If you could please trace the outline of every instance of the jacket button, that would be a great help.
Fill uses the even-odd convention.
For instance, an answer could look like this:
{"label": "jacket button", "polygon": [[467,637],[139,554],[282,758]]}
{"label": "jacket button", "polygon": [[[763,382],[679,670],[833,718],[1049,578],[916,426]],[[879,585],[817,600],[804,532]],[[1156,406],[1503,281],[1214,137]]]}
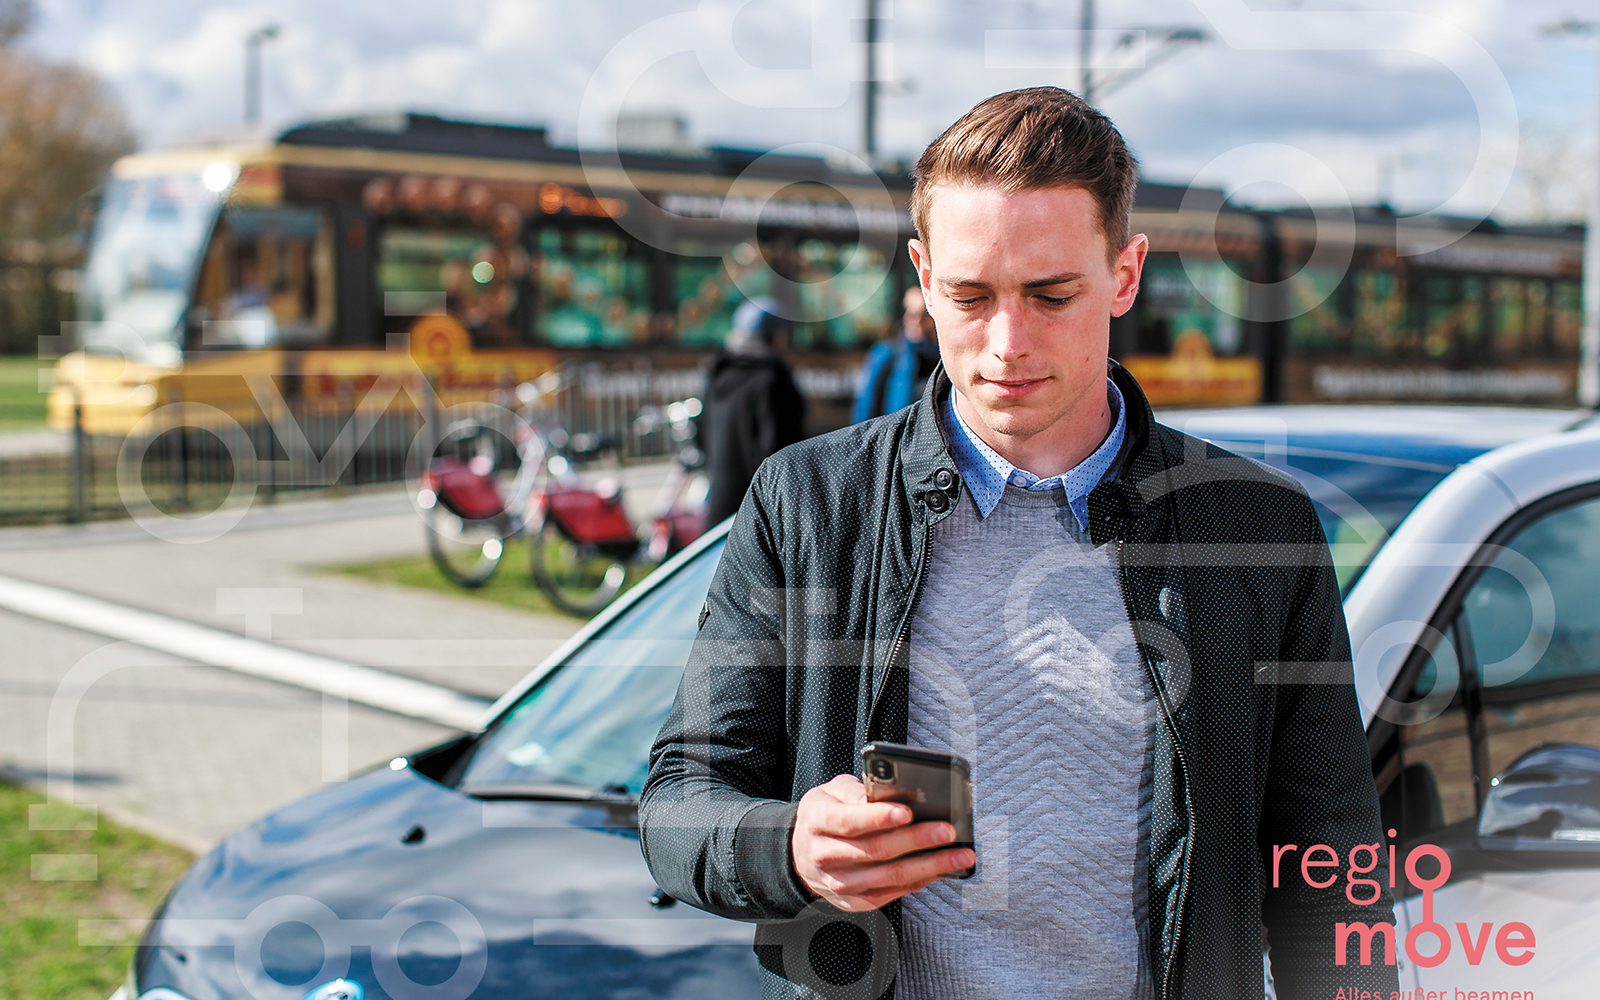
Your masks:
{"label": "jacket button", "polygon": [[941,513],[945,511],[949,504],[948,499],[944,493],[936,491],[931,491],[926,493],[924,499],[926,504],[930,510],[936,513]]}
{"label": "jacket button", "polygon": [[933,479],[934,485],[940,490],[947,490],[955,483],[955,478],[952,472],[948,469],[940,468],[935,473]]}

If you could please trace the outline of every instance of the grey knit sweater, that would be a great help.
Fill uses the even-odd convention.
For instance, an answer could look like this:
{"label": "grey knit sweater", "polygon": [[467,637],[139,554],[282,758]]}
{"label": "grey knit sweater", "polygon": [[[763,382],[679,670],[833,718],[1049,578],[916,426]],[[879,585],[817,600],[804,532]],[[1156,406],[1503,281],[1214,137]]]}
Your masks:
{"label": "grey knit sweater", "polygon": [[1144,998],[1152,994],[1141,934],[1144,877],[1141,829],[1148,823],[1155,709],[1118,586],[1114,542],[1095,550],[1080,531],[1061,490],[1035,494],[1008,485],[998,506],[983,520],[968,497],[935,529],[928,580],[912,625],[908,743],[958,752],[972,763],[979,874],[969,881],[945,880],[905,898],[896,1000],[1005,997]]}

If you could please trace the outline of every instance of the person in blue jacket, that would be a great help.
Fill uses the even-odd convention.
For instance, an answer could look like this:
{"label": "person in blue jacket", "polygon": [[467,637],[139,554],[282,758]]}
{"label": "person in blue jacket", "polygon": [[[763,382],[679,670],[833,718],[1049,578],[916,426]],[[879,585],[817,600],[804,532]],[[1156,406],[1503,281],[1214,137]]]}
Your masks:
{"label": "person in blue jacket", "polygon": [[853,411],[853,423],[901,410],[918,399],[939,358],[936,334],[931,316],[927,313],[921,289],[914,285],[904,293],[902,327],[896,336],[877,343],[868,352]]}

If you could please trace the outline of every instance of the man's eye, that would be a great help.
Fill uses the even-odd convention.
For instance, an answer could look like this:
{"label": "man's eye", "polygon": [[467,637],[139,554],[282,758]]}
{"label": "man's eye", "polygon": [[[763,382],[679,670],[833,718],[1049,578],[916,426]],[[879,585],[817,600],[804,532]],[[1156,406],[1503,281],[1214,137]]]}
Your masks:
{"label": "man's eye", "polygon": [[1066,296],[1049,296],[1039,295],[1038,299],[1048,305],[1053,306],[1063,306],[1070,302],[1075,297],[1070,295]]}
{"label": "man's eye", "polygon": [[952,301],[957,305],[964,308],[971,307],[983,301],[983,297],[952,297]]}

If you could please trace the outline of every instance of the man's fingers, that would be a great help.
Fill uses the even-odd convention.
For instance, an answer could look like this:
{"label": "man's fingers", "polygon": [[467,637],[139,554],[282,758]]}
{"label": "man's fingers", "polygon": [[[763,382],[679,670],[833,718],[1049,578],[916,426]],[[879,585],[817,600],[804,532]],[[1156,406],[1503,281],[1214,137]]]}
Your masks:
{"label": "man's fingers", "polygon": [[867,799],[865,787],[859,778],[850,774],[840,774],[819,787],[826,790],[830,796],[841,802],[852,803],[865,803]]}
{"label": "man's fingers", "polygon": [[971,848],[957,848],[904,858],[893,862],[840,869],[827,875],[828,889],[836,895],[866,898],[884,896],[887,901],[917,890],[945,875],[965,870],[974,864],[975,855]]}
{"label": "man's fingers", "polygon": [[943,822],[923,822],[895,828],[882,832],[849,838],[828,838],[819,842],[812,857],[821,865],[854,865],[891,861],[908,853],[947,845],[955,839],[954,827]]}
{"label": "man's fingers", "polygon": [[813,833],[839,838],[856,838],[908,825],[913,815],[907,806],[897,803],[853,803],[824,801],[819,804],[810,824]]}

